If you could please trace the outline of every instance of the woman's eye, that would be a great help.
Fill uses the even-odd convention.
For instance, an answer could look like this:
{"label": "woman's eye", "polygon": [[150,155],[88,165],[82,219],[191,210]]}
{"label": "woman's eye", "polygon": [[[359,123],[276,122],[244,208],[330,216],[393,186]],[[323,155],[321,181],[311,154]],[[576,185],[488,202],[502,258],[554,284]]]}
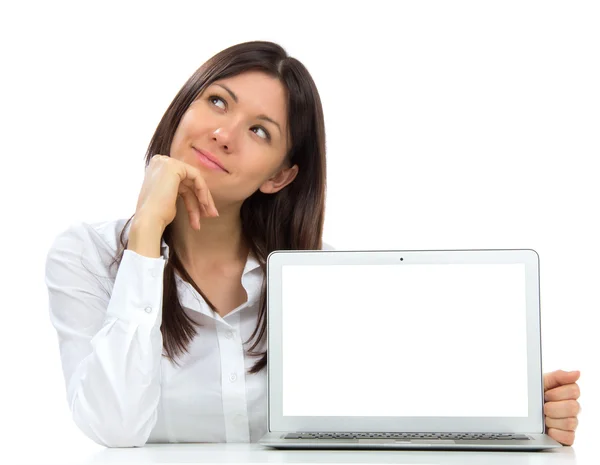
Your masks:
{"label": "woman's eye", "polygon": [[270,135],[263,127],[259,126],[258,126],[253,127],[262,131],[266,134],[265,135],[264,137],[260,136],[258,137],[261,137],[267,140],[270,140]]}
{"label": "woman's eye", "polygon": [[212,104],[213,100],[219,100],[225,104],[225,101],[220,97],[215,95],[211,95],[209,98],[209,100]]}

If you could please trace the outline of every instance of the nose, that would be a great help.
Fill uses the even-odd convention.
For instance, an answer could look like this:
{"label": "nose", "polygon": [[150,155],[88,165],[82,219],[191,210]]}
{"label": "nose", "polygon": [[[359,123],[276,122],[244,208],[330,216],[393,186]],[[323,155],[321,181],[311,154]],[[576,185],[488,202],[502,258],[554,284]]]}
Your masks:
{"label": "nose", "polygon": [[213,140],[222,147],[226,150],[231,150],[234,146],[240,124],[240,122],[236,122],[232,121],[229,125],[224,125],[214,130],[213,135]]}

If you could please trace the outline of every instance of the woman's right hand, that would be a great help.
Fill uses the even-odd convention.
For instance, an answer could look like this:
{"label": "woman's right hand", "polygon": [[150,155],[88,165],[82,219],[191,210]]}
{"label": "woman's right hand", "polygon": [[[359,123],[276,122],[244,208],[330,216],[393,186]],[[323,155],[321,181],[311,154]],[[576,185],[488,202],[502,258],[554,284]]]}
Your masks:
{"label": "woman's right hand", "polygon": [[188,164],[168,156],[157,154],[152,157],[146,170],[136,209],[135,218],[142,218],[162,227],[162,231],[175,219],[177,198],[180,194],[187,209],[191,226],[195,229],[200,230],[200,216],[218,216],[214,201],[205,181],[198,169]]}

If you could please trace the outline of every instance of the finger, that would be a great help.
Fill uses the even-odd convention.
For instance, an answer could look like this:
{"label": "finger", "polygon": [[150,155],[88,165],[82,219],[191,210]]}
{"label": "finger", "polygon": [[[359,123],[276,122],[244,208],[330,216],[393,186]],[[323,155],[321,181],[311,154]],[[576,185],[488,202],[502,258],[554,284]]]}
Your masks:
{"label": "finger", "polygon": [[177,160],[173,160],[176,169],[180,177],[179,186],[184,185],[196,195],[199,203],[207,203],[207,197],[201,192],[197,189],[203,186],[203,179],[198,170],[190,165]]}
{"label": "finger", "polygon": [[580,390],[579,386],[575,383],[557,387],[549,390],[545,392],[544,397],[544,401],[557,401],[573,399],[578,399],[580,396]]}
{"label": "finger", "polygon": [[182,181],[180,185],[182,185],[192,193],[196,196],[197,202],[201,205],[203,204],[208,207],[209,205],[208,200],[206,194],[203,190],[198,188],[198,183],[193,179],[189,179],[187,178]]}
{"label": "finger", "polygon": [[210,212],[208,211],[208,207],[199,201],[196,193],[195,191],[194,193],[192,188],[189,188],[191,194],[193,192],[193,195],[196,201],[196,204],[198,207],[199,214],[200,218],[205,217],[213,217],[214,215]]}
{"label": "finger", "polygon": [[194,179],[194,180],[202,195],[205,200],[205,204],[207,208],[207,212],[211,212],[213,216],[218,216],[218,212],[211,193],[204,179],[200,176]]}
{"label": "finger", "polygon": [[214,216],[212,214],[208,212],[207,208],[204,204],[200,204],[199,203],[200,207],[201,216],[210,217]]}
{"label": "finger", "polygon": [[217,216],[219,216],[218,211],[216,207],[216,205],[212,196],[212,194],[208,188],[207,187],[207,191],[210,202],[212,206],[213,211],[215,212]]}
{"label": "finger", "polygon": [[567,372],[562,370],[558,370],[553,372],[544,374],[544,391],[557,387],[561,385],[570,384],[575,383],[579,379],[580,373],[579,371],[573,371]]}
{"label": "finger", "polygon": [[578,401],[574,400],[562,400],[564,401],[552,402],[546,402],[544,405],[544,413],[547,417],[556,418],[566,418],[570,417],[577,416],[580,410],[580,406]]}
{"label": "finger", "polygon": [[[195,192],[200,203],[205,205],[207,208],[207,216],[219,216],[215,206],[211,195],[207,185],[201,176],[197,176],[193,178],[187,178],[182,181],[182,183],[189,187],[189,188]],[[194,175],[190,170],[190,176]]]}
{"label": "finger", "polygon": [[188,189],[184,187],[180,194],[182,197],[187,211],[190,219],[190,225],[195,229],[200,229],[200,213],[199,204],[195,194]]}
{"label": "finger", "polygon": [[574,442],[575,434],[573,431],[565,431],[558,429],[550,428],[546,431],[548,435],[560,443],[567,446],[571,446]]}
{"label": "finger", "polygon": [[207,211],[214,213],[212,214],[218,216],[218,212],[211,193],[200,171],[196,168],[190,166],[190,176],[193,180],[196,187],[200,190],[202,195],[205,200],[205,204],[207,207]]}
{"label": "finger", "polygon": [[548,428],[554,428],[559,429],[565,431],[575,431],[578,425],[578,421],[577,417],[572,417],[559,419],[555,418],[546,417],[545,423]]}

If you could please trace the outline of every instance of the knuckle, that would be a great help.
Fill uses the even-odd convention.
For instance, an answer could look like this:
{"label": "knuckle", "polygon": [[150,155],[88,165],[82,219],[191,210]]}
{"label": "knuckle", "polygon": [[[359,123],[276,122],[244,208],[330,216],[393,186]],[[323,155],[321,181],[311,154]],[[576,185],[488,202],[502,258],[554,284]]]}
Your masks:
{"label": "knuckle", "polygon": [[573,431],[577,428],[578,424],[578,420],[576,417],[572,417],[567,419],[567,429]]}
{"label": "knuckle", "polygon": [[157,154],[152,157],[151,162],[156,163],[154,164],[160,163],[164,163],[171,159],[170,158],[170,157],[164,155],[158,154]]}
{"label": "knuckle", "polygon": [[575,435],[574,432],[570,431],[567,431],[565,435],[565,440],[564,444],[571,446],[574,442]]}
{"label": "knuckle", "polygon": [[578,413],[579,409],[580,406],[578,401],[576,400],[570,400],[569,402],[569,406],[570,410],[576,413]]}
{"label": "knuckle", "polygon": [[554,439],[562,444],[567,445],[572,445],[574,441],[574,432],[570,431],[566,431],[556,428],[550,428],[547,433]]}

